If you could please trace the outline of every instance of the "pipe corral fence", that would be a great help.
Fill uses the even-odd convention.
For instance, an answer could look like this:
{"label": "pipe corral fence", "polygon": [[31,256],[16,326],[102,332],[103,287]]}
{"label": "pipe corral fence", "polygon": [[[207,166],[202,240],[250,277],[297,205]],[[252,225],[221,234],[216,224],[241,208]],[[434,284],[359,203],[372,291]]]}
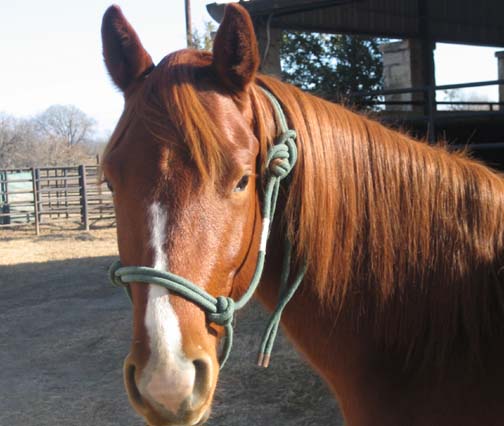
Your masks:
{"label": "pipe corral fence", "polygon": [[110,226],[115,223],[114,209],[112,195],[106,186],[98,181],[98,166],[82,166],[6,169],[0,169],[0,229],[7,228],[33,226],[36,233],[40,234],[41,227],[45,225],[53,225],[63,221],[70,223],[74,223],[87,230],[93,227]]}
{"label": "pipe corral fence", "polygon": [[[422,113],[416,114],[414,118],[426,123],[426,139],[433,144],[437,139],[437,128],[440,120],[470,119],[476,117],[489,117],[504,118],[504,101],[497,101],[436,101],[436,92],[491,86],[504,87],[504,79],[497,80],[433,86],[411,87],[396,89],[389,89],[374,91],[365,91],[350,93],[350,100],[364,105],[378,107],[381,113],[389,113],[390,117],[382,117],[382,121],[408,120],[408,111],[387,111],[387,107],[394,106],[404,106],[411,107],[411,113],[416,106],[422,108]],[[407,95],[411,98],[407,100],[390,100],[402,95]],[[375,98],[370,101],[366,98]]]}

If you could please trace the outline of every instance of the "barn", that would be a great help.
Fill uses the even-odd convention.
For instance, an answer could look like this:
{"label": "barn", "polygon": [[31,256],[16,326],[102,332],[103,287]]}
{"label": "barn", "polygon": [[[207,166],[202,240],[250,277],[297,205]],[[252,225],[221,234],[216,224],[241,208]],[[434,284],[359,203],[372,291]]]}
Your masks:
{"label": "barn", "polygon": [[[300,0],[251,0],[239,2],[252,16],[263,58],[262,72],[280,76],[280,45],[283,31],[300,31],[330,33],[355,34],[402,40],[383,47],[385,88],[379,93],[384,99],[384,108],[379,118],[390,125],[404,128],[432,142],[440,138],[457,145],[468,144],[475,154],[497,167],[504,167],[504,52],[498,52],[499,80],[442,85],[436,85],[434,52],[437,43],[453,43],[483,46],[504,47],[504,3],[499,0],[484,0],[477,2],[470,0]],[[464,110],[445,111],[439,93],[446,90],[491,86],[500,87],[500,100],[483,105],[465,105]],[[212,3],[206,6],[210,14],[218,23],[222,18],[225,4]],[[353,93],[356,98],[367,93]]]}

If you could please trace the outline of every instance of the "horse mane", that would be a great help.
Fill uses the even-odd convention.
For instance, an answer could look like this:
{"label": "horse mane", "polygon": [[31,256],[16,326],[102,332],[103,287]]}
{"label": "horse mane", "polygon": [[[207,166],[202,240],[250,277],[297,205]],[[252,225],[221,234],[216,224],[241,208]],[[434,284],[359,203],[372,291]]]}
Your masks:
{"label": "horse mane", "polygon": [[292,126],[297,132],[301,160],[295,171],[288,195],[286,214],[297,249],[298,257],[307,259],[310,277],[323,304],[350,313],[358,327],[373,325],[373,333],[379,343],[398,350],[407,361],[428,359],[441,363],[457,348],[477,359],[483,343],[493,334],[504,330],[504,283],[502,272],[504,265],[504,180],[501,175],[460,152],[449,152],[445,145],[429,145],[387,128],[347,109],[302,92],[296,88],[261,75],[257,83],[268,88],[281,102]]}
{"label": "horse mane", "polygon": [[[249,89],[254,109],[254,125],[263,156],[273,136],[267,130],[272,120],[270,104],[258,87],[267,87],[281,102],[291,127],[297,130],[299,157],[287,194],[285,219],[298,259],[306,259],[309,267],[308,278],[323,305],[337,314],[350,312],[357,327],[371,327],[378,343],[397,350],[405,361],[417,358],[441,360],[462,344],[466,352],[478,357],[483,344],[493,334],[504,330],[504,291],[501,270],[504,263],[504,181],[500,175],[461,153],[450,153],[442,145],[431,146],[394,131],[342,107],[317,98],[272,78],[260,75]],[[167,140],[175,134],[204,179],[213,179],[226,168],[222,137],[212,120],[199,90],[215,77],[211,65],[211,54],[187,50],[168,55],[154,70],[127,110],[109,144],[108,151],[117,144],[125,117],[142,117],[156,138]]]}

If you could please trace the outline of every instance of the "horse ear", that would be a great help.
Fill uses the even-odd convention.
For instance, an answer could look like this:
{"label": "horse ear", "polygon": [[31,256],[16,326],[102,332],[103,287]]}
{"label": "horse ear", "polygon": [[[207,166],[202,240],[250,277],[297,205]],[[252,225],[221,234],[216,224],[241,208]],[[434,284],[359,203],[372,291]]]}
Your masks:
{"label": "horse ear", "polygon": [[101,30],[102,38],[104,60],[109,73],[115,83],[123,92],[147,70],[153,66],[153,62],[150,56],[143,47],[136,33],[124,16],[121,10],[118,6],[114,5],[108,8],[103,17]]}
{"label": "horse ear", "polygon": [[235,3],[231,3],[226,6],[224,16],[216,35],[213,48],[213,64],[222,83],[230,89],[241,91],[253,80],[258,69],[260,61],[256,37],[251,19],[247,11],[241,6]]}

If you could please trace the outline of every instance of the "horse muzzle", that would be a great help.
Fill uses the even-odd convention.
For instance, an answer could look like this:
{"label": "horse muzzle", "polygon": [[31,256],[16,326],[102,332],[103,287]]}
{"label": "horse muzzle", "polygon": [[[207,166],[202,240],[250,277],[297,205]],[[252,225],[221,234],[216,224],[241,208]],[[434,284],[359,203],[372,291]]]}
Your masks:
{"label": "horse muzzle", "polygon": [[203,424],[209,417],[214,388],[211,372],[212,367],[209,359],[203,358],[191,361],[173,359],[169,362],[147,363],[146,367],[140,371],[130,353],[126,359],[124,365],[124,381],[130,402],[135,410],[144,417],[150,426],[194,426]]}

